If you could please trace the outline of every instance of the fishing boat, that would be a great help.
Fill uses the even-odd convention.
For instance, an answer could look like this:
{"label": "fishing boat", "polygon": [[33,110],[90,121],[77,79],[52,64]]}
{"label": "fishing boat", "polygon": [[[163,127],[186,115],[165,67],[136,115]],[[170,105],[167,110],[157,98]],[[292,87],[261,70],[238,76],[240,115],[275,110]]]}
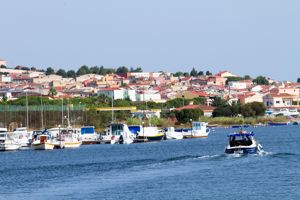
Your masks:
{"label": "fishing boat", "polygon": [[166,138],[167,139],[169,140],[174,139],[183,139],[183,133],[181,132],[175,131],[175,128],[173,127],[168,127],[165,132]]}
{"label": "fishing boat", "polygon": [[140,126],[140,130],[138,132],[137,130],[137,135],[135,141],[136,142],[149,142],[160,141],[164,138],[165,134],[156,127],[151,126],[145,127]]}
{"label": "fishing boat", "polygon": [[34,131],[33,134],[32,144],[31,145],[32,149],[37,150],[50,150],[54,149],[54,145],[51,138],[51,135],[46,130],[44,131]]}
{"label": "fishing boat", "polygon": [[[184,129],[182,130],[184,139],[185,138],[205,138],[209,136],[210,130],[211,129],[207,128],[208,123],[202,122],[192,122],[192,128],[190,129]],[[179,131],[178,129],[177,131]]]}
{"label": "fishing boat", "polygon": [[20,148],[20,144],[17,141],[13,134],[9,133],[8,133],[6,128],[0,128],[0,151],[9,151],[18,150]]}
{"label": "fishing boat", "polygon": [[255,154],[260,152],[261,150],[262,152],[262,146],[255,140],[253,132],[248,132],[243,130],[239,130],[241,131],[237,133],[232,133],[228,134],[229,142],[229,143],[226,148],[225,153],[228,154]]}
{"label": "fishing boat", "polygon": [[130,144],[134,142],[135,138],[135,134],[131,132],[126,124],[118,123],[111,123],[107,128],[105,132],[106,134],[101,136],[101,141],[102,143],[111,144],[119,143],[120,144]]}
{"label": "fishing boat", "polygon": [[289,125],[289,122],[268,122],[268,125],[271,126],[284,126]]}

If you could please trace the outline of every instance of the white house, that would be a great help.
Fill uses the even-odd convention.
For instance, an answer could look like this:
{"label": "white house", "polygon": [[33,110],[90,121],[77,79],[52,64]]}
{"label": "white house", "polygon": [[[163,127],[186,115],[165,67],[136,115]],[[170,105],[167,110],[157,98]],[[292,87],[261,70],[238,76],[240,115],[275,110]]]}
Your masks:
{"label": "white house", "polygon": [[136,90],[120,88],[103,88],[98,90],[97,94],[100,95],[102,94],[111,98],[113,97],[114,100],[120,99],[124,99],[128,98],[132,101],[136,101],[137,99],[136,94]]}
{"label": "white house", "polygon": [[254,83],[250,80],[244,80],[240,81],[232,81],[228,82],[228,85],[230,89],[246,89],[252,86],[253,84]]}
{"label": "white house", "polygon": [[270,107],[289,107],[293,106],[293,100],[295,97],[294,95],[286,94],[268,94],[263,97],[263,101],[265,105],[265,106]]}

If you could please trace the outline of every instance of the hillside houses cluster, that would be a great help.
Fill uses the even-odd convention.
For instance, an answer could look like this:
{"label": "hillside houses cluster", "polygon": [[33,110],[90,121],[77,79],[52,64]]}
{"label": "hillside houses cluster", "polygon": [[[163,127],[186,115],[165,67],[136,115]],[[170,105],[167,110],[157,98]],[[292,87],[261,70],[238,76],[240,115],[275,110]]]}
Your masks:
{"label": "hillside houses cluster", "polygon": [[270,85],[255,85],[252,80],[228,81],[228,77],[236,77],[238,76],[227,71],[220,72],[214,75],[206,75],[194,77],[174,77],[171,73],[159,72],[129,72],[126,74],[109,74],[105,75],[91,74],[82,75],[75,78],[64,78],[58,75],[46,75],[42,72],[31,70],[24,70],[0,68],[0,98],[15,99],[27,93],[27,95],[41,95],[45,96],[49,95],[50,88],[55,88],[57,94],[50,98],[57,98],[86,97],[103,94],[115,99],[129,99],[132,101],[145,101],[164,102],[171,99],[178,98],[189,99],[197,97],[202,97],[206,98],[207,105],[211,104],[213,97],[219,96],[227,100],[231,104],[237,102],[245,103],[258,102],[263,102],[267,108],[276,110],[285,109],[299,109],[300,87],[299,83],[270,81]]}

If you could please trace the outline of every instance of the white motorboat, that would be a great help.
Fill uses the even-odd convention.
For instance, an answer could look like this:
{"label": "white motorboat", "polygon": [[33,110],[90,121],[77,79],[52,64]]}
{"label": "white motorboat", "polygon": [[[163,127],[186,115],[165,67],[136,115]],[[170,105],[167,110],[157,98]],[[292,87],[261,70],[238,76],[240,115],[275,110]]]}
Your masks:
{"label": "white motorboat", "polygon": [[30,147],[30,134],[27,130],[27,127],[19,127],[21,128],[16,128],[13,133],[18,141],[19,144],[20,142],[20,147]]}
{"label": "white motorboat", "polygon": [[108,143],[113,144],[117,143],[122,144],[130,144],[134,142],[135,138],[135,134],[131,132],[126,124],[117,123],[113,123],[109,125],[106,130],[106,135],[103,135],[101,138],[102,143]]}
{"label": "white motorboat", "polygon": [[225,153],[230,154],[255,154],[260,152],[261,150],[262,152],[262,147],[254,138],[254,133],[252,132],[247,132],[242,130],[238,133],[232,133],[228,134],[229,142],[225,150]]}
{"label": "white motorboat", "polygon": [[153,126],[148,126],[146,127],[140,126],[140,130],[137,133],[139,134],[136,137],[135,142],[148,142],[161,141],[164,137],[165,136],[163,132],[158,129],[157,127]]}
{"label": "white motorboat", "polygon": [[210,130],[211,129],[207,128],[208,123],[202,122],[192,122],[192,128],[185,131],[183,131],[183,134],[184,138],[204,138],[209,136]]}
{"label": "white motorboat", "polygon": [[39,131],[34,131],[33,134],[33,140],[31,146],[34,150],[50,150],[54,149],[54,143],[52,141],[51,137],[49,133],[44,131],[45,132]]}
{"label": "white motorboat", "polygon": [[20,145],[12,133],[8,133],[6,128],[0,128],[0,151],[9,151],[18,150],[20,147]]}
{"label": "white motorboat", "polygon": [[93,126],[83,126],[85,127],[81,127],[81,138],[82,144],[95,144],[99,143],[98,136],[96,132],[95,131],[95,127]]}
{"label": "white motorboat", "polygon": [[63,142],[63,144],[64,148],[77,148],[81,146],[82,142],[80,138],[80,129],[72,128],[69,128],[62,130],[60,134],[61,134],[61,139]]}
{"label": "white motorboat", "polygon": [[183,139],[183,132],[181,132],[175,131],[175,128],[173,127],[168,127],[165,132],[166,137],[168,140],[175,139]]}

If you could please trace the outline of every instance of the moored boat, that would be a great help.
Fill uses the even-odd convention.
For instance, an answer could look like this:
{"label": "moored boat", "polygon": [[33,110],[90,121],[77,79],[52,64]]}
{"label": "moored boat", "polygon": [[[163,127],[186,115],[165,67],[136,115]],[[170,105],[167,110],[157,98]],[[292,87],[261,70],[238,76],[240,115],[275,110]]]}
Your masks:
{"label": "moored boat", "polygon": [[95,127],[93,126],[83,126],[85,127],[81,127],[81,138],[82,144],[96,144],[100,142],[98,139],[97,133],[95,131]]}
{"label": "moored boat", "polygon": [[228,134],[229,142],[229,143],[226,148],[225,151],[226,154],[254,154],[258,153],[262,150],[262,146],[254,139],[254,133],[252,132],[248,132],[241,130],[240,132],[236,133],[232,133]]}
{"label": "moored boat", "polygon": [[268,125],[271,126],[284,126],[289,125],[289,122],[268,122]]}
{"label": "moored boat", "polygon": [[208,123],[202,122],[192,122],[192,128],[187,130],[188,131],[183,131],[183,137],[186,138],[205,138],[209,136],[210,130],[207,126]]}
{"label": "moored boat", "polygon": [[21,148],[24,147],[30,147],[30,134],[27,130],[27,127],[19,127],[21,128],[16,128],[13,133],[15,136],[18,142],[19,144],[20,142],[20,146]]}
{"label": "moored boat", "polygon": [[0,128],[0,151],[9,151],[18,150],[20,148],[20,144],[18,143],[16,139],[12,133],[8,133],[6,128]]}
{"label": "moored boat", "polygon": [[165,134],[161,131],[159,131],[157,127],[151,127],[153,126],[147,127],[143,127],[141,126],[139,131],[137,133],[139,134],[136,137],[135,142],[149,142],[160,141],[164,138]]}
{"label": "moored boat", "polygon": [[165,132],[166,138],[166,139],[170,140],[171,139],[183,139],[183,133],[181,132],[175,131],[175,128],[173,127],[168,127]]}
{"label": "moored boat", "polygon": [[51,137],[49,133],[44,131],[34,131],[33,134],[33,140],[31,145],[32,149],[37,150],[50,150],[54,149],[54,145],[55,146],[52,141]]}
{"label": "moored boat", "polygon": [[118,123],[111,123],[107,128],[105,133],[106,134],[101,136],[101,141],[102,143],[111,144],[119,143],[120,144],[130,144],[134,142],[135,138],[135,134],[131,132],[126,124]]}
{"label": "moored boat", "polygon": [[77,148],[81,146],[82,142],[80,138],[80,129],[72,128],[68,128],[63,130],[62,129],[61,135],[61,139],[63,142],[64,149],[65,148]]}

